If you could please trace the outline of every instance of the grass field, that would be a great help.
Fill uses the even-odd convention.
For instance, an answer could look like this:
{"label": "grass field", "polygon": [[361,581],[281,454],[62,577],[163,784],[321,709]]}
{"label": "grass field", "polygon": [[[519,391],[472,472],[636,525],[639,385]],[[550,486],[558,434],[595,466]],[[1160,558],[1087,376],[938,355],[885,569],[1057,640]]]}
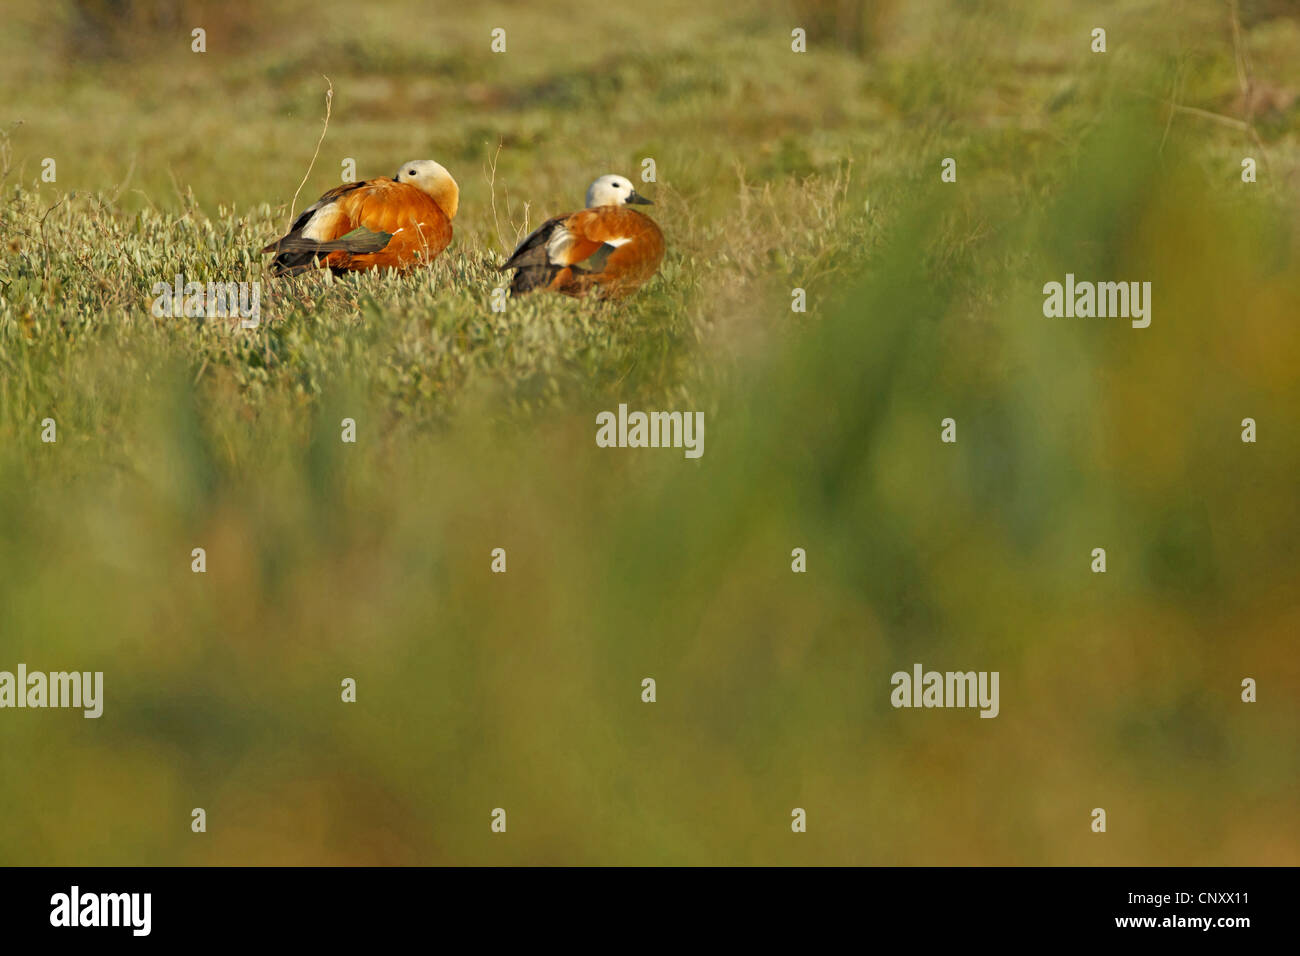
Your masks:
{"label": "grass field", "polygon": [[[1280,2],[981,2],[619,5],[340,3],[149,4],[17,3],[0,46],[0,527],[0,668],[103,670],[106,700],[98,721],[68,711],[0,710],[0,863],[493,863],[1300,864],[1299,467],[1300,8]],[[361,178],[391,174],[405,159],[437,158],[462,189],[453,245],[420,273],[271,280],[256,251],[338,178],[349,157]],[[579,205],[590,179],[609,171],[633,178],[669,242],[660,277],[620,305],[533,295],[492,312],[495,269],[528,228]],[[914,664],[1001,672],[1001,715],[892,709],[889,676]],[[151,288],[175,277],[263,283],[259,328],[150,315]],[[705,454],[596,448],[595,414],[618,407],[704,411]],[[1042,286],[1065,277],[1152,282],[1152,322],[1044,318]],[[808,809],[808,833],[790,833],[791,808]],[[494,807],[509,812],[507,836],[489,831]],[[791,574],[792,548],[808,550],[808,573]],[[1258,703],[1240,702],[1242,678],[1258,680]],[[808,29],[808,53],[791,52],[791,29]],[[1094,547],[1107,549],[1107,574],[1089,572]],[[339,442],[341,419],[356,420],[357,444]],[[641,703],[642,678],[657,679],[658,702]],[[207,833],[190,832],[193,807],[208,811]],[[1090,832],[1094,807],[1108,811],[1108,833]],[[342,678],[357,680],[357,703],[340,702]],[[1245,417],[1258,421],[1258,443],[1240,441]],[[507,549],[507,574],[489,571],[496,547]],[[1258,182],[1242,182],[1242,158],[1258,161]],[[207,53],[190,52],[195,26],[207,31]],[[507,52],[489,50],[494,27],[507,30]]]}

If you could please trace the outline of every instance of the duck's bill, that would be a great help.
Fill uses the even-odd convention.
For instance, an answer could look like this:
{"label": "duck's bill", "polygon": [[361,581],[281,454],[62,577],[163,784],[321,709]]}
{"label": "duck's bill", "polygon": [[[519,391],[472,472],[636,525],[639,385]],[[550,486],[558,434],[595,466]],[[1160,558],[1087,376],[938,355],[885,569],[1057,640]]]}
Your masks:
{"label": "duck's bill", "polygon": [[640,204],[653,205],[652,201],[639,194],[633,190],[627,200],[628,203],[633,204]]}

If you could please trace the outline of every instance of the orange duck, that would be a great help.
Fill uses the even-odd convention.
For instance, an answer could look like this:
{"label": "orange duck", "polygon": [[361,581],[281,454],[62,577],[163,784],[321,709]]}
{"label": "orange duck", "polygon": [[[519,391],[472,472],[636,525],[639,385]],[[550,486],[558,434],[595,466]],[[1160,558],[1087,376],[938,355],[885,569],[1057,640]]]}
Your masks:
{"label": "orange duck", "polygon": [[620,298],[633,292],[656,273],[665,253],[664,236],[653,220],[626,205],[652,203],[635,192],[632,183],[622,176],[604,175],[594,181],[586,194],[587,209],[549,219],[522,241],[499,270],[515,269],[510,291],[516,294],[542,289],[578,297],[594,291],[600,298]]}
{"label": "orange duck", "polygon": [[317,267],[329,267],[335,274],[374,268],[405,269],[428,262],[451,243],[453,220],[458,210],[459,192],[457,184],[445,168],[431,159],[405,162],[394,177],[344,184],[331,190],[298,216],[288,234],[267,245],[261,252],[275,254],[270,267],[274,276],[292,275]]}

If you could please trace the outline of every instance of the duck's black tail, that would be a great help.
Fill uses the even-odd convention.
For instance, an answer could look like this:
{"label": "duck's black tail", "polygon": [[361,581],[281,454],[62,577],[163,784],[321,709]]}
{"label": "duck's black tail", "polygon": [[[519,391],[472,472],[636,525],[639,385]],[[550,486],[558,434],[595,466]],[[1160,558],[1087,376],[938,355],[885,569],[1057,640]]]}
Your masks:
{"label": "duck's black tail", "polygon": [[275,253],[270,269],[274,276],[294,275],[313,268],[317,265],[317,259],[334,251],[343,251],[355,254],[375,253],[383,249],[392,237],[389,233],[371,231],[362,226],[335,240],[323,241],[309,239],[299,234],[291,233],[269,244],[261,250],[264,254]]}
{"label": "duck's black tail", "polygon": [[547,288],[564,267],[548,263],[517,266],[511,280],[510,289],[512,294],[520,294],[529,292],[539,288]]}

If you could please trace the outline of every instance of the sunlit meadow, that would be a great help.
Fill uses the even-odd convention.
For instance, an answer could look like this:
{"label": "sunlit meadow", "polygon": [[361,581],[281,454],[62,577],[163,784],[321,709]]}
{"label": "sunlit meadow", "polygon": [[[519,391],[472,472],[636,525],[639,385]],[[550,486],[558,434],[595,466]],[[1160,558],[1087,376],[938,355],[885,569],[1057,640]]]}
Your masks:
{"label": "sunlit meadow", "polygon": [[[65,3],[11,3],[0,53],[0,667],[104,672],[104,716],[61,710],[0,710],[0,862],[12,864],[1300,864],[1300,535],[1299,77],[1300,8],[1285,2],[658,3],[567,7],[529,3]],[[447,165],[463,190],[451,248],[416,274],[271,279],[257,251],[354,162],[364,178],[426,156]],[[634,177],[670,247],[660,275],[625,304],[530,296],[491,311],[498,265],[528,228],[579,205],[589,180],[606,171]],[[705,412],[704,454],[596,447],[595,415],[618,406]],[[1001,672],[1001,713],[892,708],[890,674],[925,667]],[[175,277],[263,283],[259,327],[151,315],[151,288]],[[1045,318],[1042,286],[1065,277],[1152,282],[1151,320]],[[207,52],[191,52],[192,28],[207,29]],[[492,549],[506,549],[508,572],[491,573]],[[807,833],[790,832],[794,807],[807,810]],[[791,549],[806,549],[807,573],[792,573]]]}

